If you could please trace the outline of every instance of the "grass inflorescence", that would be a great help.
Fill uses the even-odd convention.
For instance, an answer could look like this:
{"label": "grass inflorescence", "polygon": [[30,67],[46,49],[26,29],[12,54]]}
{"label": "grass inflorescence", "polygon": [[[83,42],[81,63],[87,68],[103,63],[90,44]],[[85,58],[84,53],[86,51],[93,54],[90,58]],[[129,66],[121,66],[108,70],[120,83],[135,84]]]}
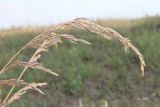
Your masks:
{"label": "grass inflorescence", "polygon": [[[77,44],[75,43],[80,42],[86,44],[91,44],[91,43],[83,39],[76,38],[75,36],[68,34],[63,34],[55,33],[59,30],[64,30],[69,28],[70,27],[76,28],[77,29],[86,30],[90,32],[98,35],[104,38],[109,40],[113,38],[114,39],[118,40],[124,45],[126,53],[127,52],[129,48],[130,49],[138,55],[140,61],[142,76],[144,76],[144,69],[145,63],[142,55],[138,49],[134,46],[133,46],[128,38],[124,38],[124,37],[114,30],[110,28],[106,28],[99,25],[87,19],[81,18],[79,18],[72,21],[65,23],[52,26],[48,29],[34,38],[21,48],[11,59],[2,69],[0,73],[2,74],[11,69],[15,69],[15,67],[24,67],[21,74],[20,75],[17,79],[5,80],[8,81],[14,80],[18,82],[19,82],[22,77],[28,68],[37,69],[41,70],[48,73],[58,76],[58,74],[52,71],[52,70],[45,67],[39,61],[42,55],[42,53],[44,53],[48,52],[49,48],[55,46],[53,47],[58,47],[58,45],[62,43],[63,39],[65,39],[72,43]],[[27,92],[27,90],[32,89],[38,91],[43,94],[45,94],[36,86],[42,86],[47,84],[45,83],[30,83],[24,82],[28,84],[26,86],[15,93],[14,94],[12,93],[15,88],[16,84],[16,82],[11,85],[13,86],[7,96],[0,102],[2,102],[1,105],[4,106],[5,106],[20,98],[20,96]],[[18,55],[20,55],[26,48],[31,48],[36,49],[35,53],[32,56],[29,61],[15,61]],[[2,82],[4,85],[3,81],[5,81],[4,79]]]}

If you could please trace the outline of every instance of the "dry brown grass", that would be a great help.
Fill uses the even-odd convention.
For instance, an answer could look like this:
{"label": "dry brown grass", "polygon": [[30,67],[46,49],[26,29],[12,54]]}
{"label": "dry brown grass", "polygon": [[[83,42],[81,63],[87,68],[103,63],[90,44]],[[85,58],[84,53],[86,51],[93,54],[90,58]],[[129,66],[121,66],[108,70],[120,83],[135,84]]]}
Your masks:
{"label": "dry brown grass", "polygon": [[[11,68],[13,69],[15,67],[20,66],[24,66],[24,68],[22,72],[17,79],[17,81],[20,81],[25,72],[28,68],[39,69],[48,73],[58,76],[58,74],[54,72],[53,72],[49,69],[44,67],[43,65],[38,62],[38,59],[41,58],[42,53],[44,53],[48,51],[49,47],[55,46],[53,47],[58,47],[58,44],[62,43],[62,38],[63,38],[71,42],[71,43],[75,43],[80,42],[86,44],[91,44],[91,43],[85,40],[76,38],[75,36],[66,34],[62,34],[54,33],[58,30],[67,29],[70,27],[76,28],[77,29],[86,30],[92,33],[94,33],[104,38],[109,40],[112,39],[116,39],[118,40],[124,45],[126,52],[130,49],[139,57],[142,75],[143,77],[144,75],[144,70],[145,62],[142,55],[138,49],[134,46],[131,43],[129,39],[124,37],[114,30],[110,28],[106,28],[94,23],[91,21],[87,19],[83,18],[79,18],[72,21],[65,23],[52,26],[47,30],[34,38],[18,51],[8,63],[4,66],[0,72],[0,74],[3,73]],[[20,90],[11,96],[12,93],[15,88],[16,84],[12,84],[14,85],[9,92],[2,102],[1,105],[5,106],[20,98],[22,95],[26,93],[28,89],[32,89],[38,91],[42,93],[37,87],[38,86],[44,86],[44,84],[42,85],[43,84],[30,83],[30,84]],[[37,50],[35,52],[32,56],[28,62],[21,61],[17,62],[14,62],[17,56],[26,48],[33,48]]]}

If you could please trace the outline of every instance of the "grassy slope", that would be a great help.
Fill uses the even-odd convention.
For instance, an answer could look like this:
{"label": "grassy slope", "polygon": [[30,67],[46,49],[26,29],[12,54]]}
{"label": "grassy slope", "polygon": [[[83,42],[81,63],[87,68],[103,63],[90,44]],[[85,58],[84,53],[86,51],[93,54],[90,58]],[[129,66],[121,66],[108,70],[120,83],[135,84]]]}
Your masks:
{"label": "grassy slope", "polygon": [[[66,31],[69,33],[85,39],[91,42],[94,45],[88,46],[81,44],[76,45],[66,42],[57,49],[52,49],[49,53],[45,54],[41,60],[47,67],[52,68],[55,72],[59,73],[60,77],[53,77],[40,71],[30,70],[26,73],[23,79],[31,82],[36,81],[40,82],[45,81],[49,82],[49,84],[44,90],[48,96],[42,96],[36,93],[31,92],[31,93],[26,95],[20,100],[13,104],[12,103],[12,107],[29,107],[27,106],[36,107],[64,107],[67,105],[72,105],[72,103],[76,103],[80,97],[86,106],[87,107],[93,107],[101,105],[103,99],[107,99],[111,107],[159,107],[160,105],[160,64],[159,66],[160,58],[160,17],[156,17],[151,17],[135,20],[97,20],[97,24],[98,23],[104,26],[111,27],[118,31],[123,35],[131,40],[134,45],[138,47],[144,56],[147,65],[145,77],[141,78],[139,69],[139,65],[137,57],[131,52],[127,55],[124,52],[122,45],[119,45],[120,43],[116,41],[111,41],[105,40],[87,32],[74,30]],[[0,68],[11,58],[16,51],[26,43],[34,36],[42,31],[42,29],[34,30],[23,30],[13,29],[8,31],[9,33],[0,32]],[[19,74],[20,69],[15,69],[15,70],[2,75],[0,75],[0,79],[10,78]],[[22,53],[28,55],[32,54],[33,50],[29,49]],[[148,96],[149,100],[145,101],[140,101],[136,99]],[[22,55],[18,57],[24,60],[28,60],[28,57]]]}

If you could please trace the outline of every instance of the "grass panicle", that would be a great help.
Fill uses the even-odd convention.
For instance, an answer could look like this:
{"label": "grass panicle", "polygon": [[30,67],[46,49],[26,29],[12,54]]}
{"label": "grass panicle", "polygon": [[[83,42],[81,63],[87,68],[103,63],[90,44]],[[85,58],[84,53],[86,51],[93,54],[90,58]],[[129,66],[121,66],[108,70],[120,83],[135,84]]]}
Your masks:
{"label": "grass panicle", "polygon": [[[15,101],[21,98],[21,96],[27,92],[29,90],[34,90],[40,92],[41,94],[45,94],[37,87],[41,87],[46,85],[46,83],[32,83],[28,84],[17,92],[12,95],[13,92],[17,85],[18,86],[25,83],[21,79],[24,74],[28,68],[30,68],[44,71],[53,75],[58,76],[58,74],[49,69],[44,67],[38,60],[42,55],[42,53],[48,52],[49,48],[52,47],[57,47],[59,46],[57,45],[62,43],[64,39],[70,41],[70,42],[75,44],[76,43],[91,44],[91,43],[85,40],[77,38],[73,35],[65,34],[59,34],[55,32],[58,30],[68,29],[71,27],[78,29],[85,30],[90,31],[88,32],[94,33],[104,38],[109,40],[114,39],[119,40],[124,46],[126,51],[129,49],[136,53],[139,58],[141,68],[142,76],[144,76],[144,72],[145,62],[142,55],[138,49],[134,46],[131,43],[129,39],[124,37],[120,34],[114,30],[110,28],[106,28],[99,25],[87,19],[83,18],[78,18],[74,20],[66,23],[65,23],[52,26],[47,30],[38,35],[30,41],[15,54],[2,69],[0,72],[0,74],[4,72],[19,66],[24,67],[24,68],[21,73],[17,79],[3,80],[0,81],[0,86],[3,87],[7,85],[8,86],[13,86],[6,96],[3,101],[0,100],[1,101],[0,104],[4,106],[3,107],[10,104]],[[31,60],[25,61],[15,61],[18,55],[26,48],[34,48],[35,50],[35,52],[30,59]]]}

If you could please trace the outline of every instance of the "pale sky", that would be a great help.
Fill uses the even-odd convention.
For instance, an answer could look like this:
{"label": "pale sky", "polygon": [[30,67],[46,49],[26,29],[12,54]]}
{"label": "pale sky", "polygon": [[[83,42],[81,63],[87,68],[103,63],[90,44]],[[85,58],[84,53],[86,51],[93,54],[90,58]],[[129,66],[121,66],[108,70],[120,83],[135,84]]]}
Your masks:
{"label": "pale sky", "polygon": [[9,28],[13,26],[17,26],[38,25],[44,25],[53,24],[66,21],[69,20],[80,17],[95,18],[133,18],[142,17],[146,15],[160,15],[160,0],[0,0],[0,28]]}

